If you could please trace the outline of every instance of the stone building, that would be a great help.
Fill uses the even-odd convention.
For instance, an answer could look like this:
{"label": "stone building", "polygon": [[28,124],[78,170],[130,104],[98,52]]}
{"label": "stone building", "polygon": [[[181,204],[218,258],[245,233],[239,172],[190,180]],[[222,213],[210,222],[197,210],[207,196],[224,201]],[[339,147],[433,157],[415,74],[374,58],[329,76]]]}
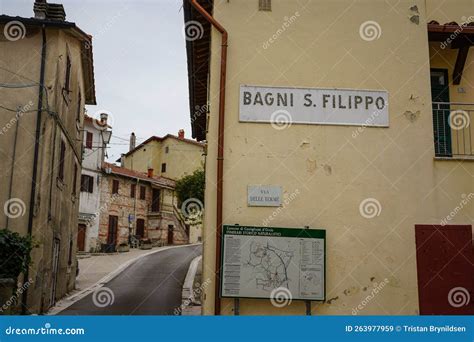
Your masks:
{"label": "stone building", "polygon": [[133,132],[130,139],[130,150],[122,156],[122,163],[124,167],[137,171],[143,172],[147,172],[148,168],[153,168],[156,175],[163,176],[174,180],[178,180],[184,176],[192,174],[196,170],[204,167],[205,144],[197,141],[185,138],[185,134],[184,130],[180,130],[177,136],[168,133],[165,137],[152,136],[139,145],[135,147],[135,136]]}
{"label": "stone building", "polygon": [[155,245],[162,245],[185,244],[189,242],[188,233],[182,214],[177,208],[177,200],[174,194],[175,182],[168,178],[153,175],[153,169],[149,169],[147,173],[135,171],[108,163],[104,163],[102,176],[100,200],[99,239],[103,251],[115,251],[119,245],[135,244],[135,240],[149,239]]}
{"label": "stone building", "polygon": [[[205,289],[203,314],[234,314],[235,298],[249,283],[238,283],[236,273],[241,265],[234,255],[240,248],[229,250],[229,258],[224,258],[222,225],[290,227],[325,230],[325,273],[311,278],[323,293],[320,299],[305,303],[300,292],[289,292],[285,305],[272,305],[272,291],[259,288],[239,301],[241,315],[303,315],[308,312],[318,315],[362,315],[474,314],[474,263],[472,233],[474,210],[474,124],[474,55],[471,49],[474,39],[473,1],[469,0],[329,1],[247,0],[243,1],[183,0],[184,25],[190,29],[186,38],[190,97],[190,111],[194,139],[207,141],[203,265],[203,279],[210,279],[214,285]],[[228,292],[223,294],[221,262],[236,262]],[[275,202],[251,202],[251,189],[272,192]],[[290,287],[310,279],[295,275],[292,279],[282,277]],[[202,115],[195,108],[209,108],[209,115]],[[460,306],[452,299],[464,298]],[[260,282],[274,274],[261,275]]]}
{"label": "stone building", "polygon": [[3,209],[0,213],[0,227],[12,230],[24,235],[31,235],[40,245],[31,252],[32,263],[24,278],[30,280],[21,300],[22,312],[26,314],[43,313],[74,287],[76,274],[76,241],[79,200],[79,183],[82,159],[81,150],[84,105],[96,105],[91,38],[72,22],[65,21],[65,13],[62,5],[36,1],[34,5],[35,18],[0,16],[0,192],[0,202]]}
{"label": "stone building", "polygon": [[105,157],[107,144],[109,141],[112,133],[110,127],[107,123],[108,113],[100,113],[100,118],[95,118],[85,115],[84,121],[83,148],[83,156],[80,191],[79,216],[77,239],[77,250],[83,252],[93,252],[101,248],[98,239],[99,227],[100,199],[100,193],[102,178],[102,166]]}

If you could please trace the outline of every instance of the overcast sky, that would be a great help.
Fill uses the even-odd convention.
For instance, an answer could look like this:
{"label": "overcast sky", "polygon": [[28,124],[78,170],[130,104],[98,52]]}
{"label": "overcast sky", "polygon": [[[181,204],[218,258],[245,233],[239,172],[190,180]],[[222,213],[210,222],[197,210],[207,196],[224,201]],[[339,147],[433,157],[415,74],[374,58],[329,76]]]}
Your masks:
{"label": "overcast sky", "polygon": [[[182,34],[183,20],[182,0],[130,0],[126,1],[104,0],[49,0],[50,3],[63,3],[66,14],[66,20],[74,22],[84,31],[93,36],[93,47],[97,106],[88,106],[89,115],[93,115],[101,109],[112,113],[113,136],[108,154],[111,161],[115,160],[128,150],[128,139],[131,132],[135,132],[138,143],[153,135],[176,134],[181,127],[186,130],[186,137],[190,138],[190,121],[189,116],[185,41]],[[32,18],[34,0],[0,0],[0,14],[15,15]]]}

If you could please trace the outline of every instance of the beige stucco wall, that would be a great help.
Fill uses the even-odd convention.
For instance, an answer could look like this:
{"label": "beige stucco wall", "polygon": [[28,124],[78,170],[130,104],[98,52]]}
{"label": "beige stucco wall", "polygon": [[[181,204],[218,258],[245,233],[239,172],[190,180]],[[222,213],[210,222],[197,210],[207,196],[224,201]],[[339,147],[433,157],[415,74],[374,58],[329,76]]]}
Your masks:
{"label": "beige stucco wall", "polygon": [[[167,138],[162,142],[161,151],[161,162],[167,165],[165,173],[161,173],[161,165],[159,171],[162,176],[177,180],[187,175],[191,174],[196,170],[203,168],[204,162],[204,147],[182,141],[172,138]],[[168,153],[166,153],[166,147],[170,148]]]}
{"label": "beige stucco wall", "polygon": [[[274,212],[272,208],[247,207],[246,190],[248,184],[272,184],[282,186],[286,196],[298,193],[287,207],[271,221],[270,226],[323,228],[327,230],[327,302],[312,304],[313,314],[349,314],[370,293],[366,291],[387,278],[389,284],[358,314],[418,314],[416,258],[414,225],[419,223],[438,224],[462,199],[461,195],[474,191],[474,163],[463,161],[434,161],[434,153],[429,71],[430,66],[426,22],[432,19],[426,16],[425,1],[313,1],[300,4],[296,1],[273,0],[271,12],[257,12],[257,1],[235,2],[215,2],[214,16],[229,32],[228,70],[226,100],[224,179],[224,224],[260,225]],[[294,125],[284,130],[274,130],[270,124],[239,123],[239,88],[241,84],[294,87],[314,87],[388,90],[389,94],[390,128],[359,128],[354,126]],[[203,278],[214,281],[215,252],[217,124],[219,73],[220,35],[213,29],[212,40],[210,107],[206,176]],[[240,299],[240,314],[305,314],[304,302],[296,301],[282,309],[275,308],[266,300]],[[469,15],[472,10],[472,1],[445,1],[445,23],[456,19],[447,16]],[[368,20],[378,21],[382,30],[381,38],[370,42],[360,39],[359,26]],[[375,198],[380,202],[382,210],[379,216],[369,219],[362,217],[358,207],[365,198]],[[454,224],[473,224],[474,204],[470,203],[450,222]],[[299,16],[266,50],[262,46],[282,25],[285,20],[297,12]],[[204,314],[212,314],[214,305],[214,287],[205,288]],[[411,7],[416,4],[420,13],[420,25],[410,22]],[[223,299],[222,314],[232,314],[233,300]],[[474,102],[474,94],[471,88],[465,99]],[[431,9],[436,7],[435,1],[429,1]],[[467,65],[474,60],[471,52]],[[405,112],[416,114],[414,119]]]}
{"label": "beige stucco wall", "polygon": [[[204,147],[191,143],[172,138],[168,138],[162,141],[152,141],[138,149],[131,154],[125,157],[125,162],[124,166],[133,170],[143,172],[147,172],[148,167],[154,168],[154,174],[176,180],[182,178],[183,176],[191,174],[196,170],[203,167],[204,155]],[[166,172],[161,172],[161,167],[162,163],[166,163]],[[168,147],[168,153],[166,153],[166,147]]]}
{"label": "beige stucco wall", "polygon": [[[55,299],[59,299],[74,288],[76,267],[75,260],[80,172],[81,131],[82,121],[76,126],[77,101],[79,89],[84,94],[79,43],[74,37],[56,29],[47,29],[47,40],[45,80],[48,95],[44,97],[43,108],[48,108],[57,114],[65,129],[61,130],[59,125],[48,112],[43,111],[42,116],[36,193],[32,235],[39,243],[39,247],[34,249],[32,253],[33,262],[29,276],[33,283],[28,289],[28,308],[31,313],[40,313],[48,309],[51,304],[51,294],[53,286],[53,243],[56,238],[59,242],[59,263]],[[19,116],[19,122],[13,177],[11,171],[15,133],[15,114],[0,108],[0,125],[2,129],[0,136],[0,201],[2,205],[10,198],[19,199],[24,205],[21,216],[9,220],[8,228],[24,235],[28,233],[28,221],[33,163],[33,158],[38,100],[38,86],[13,89],[0,88],[2,106],[12,108],[27,106],[29,111]],[[13,42],[0,40],[0,83],[27,84],[39,82],[42,38],[40,28],[27,28],[27,33],[25,38]],[[66,104],[61,91],[64,85],[65,75],[65,60],[68,50],[71,57],[72,65],[70,102]],[[65,142],[66,148],[64,167],[64,181],[58,180],[59,148],[61,138]],[[76,194],[73,193],[74,165],[77,164],[77,175]],[[6,216],[3,210],[0,214],[1,229],[6,227]],[[84,95],[79,108],[84,108]],[[11,182],[12,192],[10,197],[8,191]],[[67,262],[71,252],[71,263]],[[5,68],[13,72],[1,69]]]}
{"label": "beige stucco wall", "polygon": [[156,141],[152,141],[147,144],[134,152],[130,155],[125,157],[124,162],[124,167],[133,170],[143,172],[147,172],[147,169],[150,167],[154,169],[154,174],[157,175],[161,169],[161,146],[160,142]]}

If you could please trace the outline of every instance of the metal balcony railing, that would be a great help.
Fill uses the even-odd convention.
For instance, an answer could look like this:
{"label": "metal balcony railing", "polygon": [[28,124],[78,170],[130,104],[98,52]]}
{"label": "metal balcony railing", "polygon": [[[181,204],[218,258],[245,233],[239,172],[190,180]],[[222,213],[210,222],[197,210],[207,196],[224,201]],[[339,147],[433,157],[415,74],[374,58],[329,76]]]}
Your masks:
{"label": "metal balcony railing", "polygon": [[437,102],[433,102],[433,125],[435,152],[436,157],[456,158],[457,157],[474,157],[474,125],[473,121],[474,111],[474,103]]}

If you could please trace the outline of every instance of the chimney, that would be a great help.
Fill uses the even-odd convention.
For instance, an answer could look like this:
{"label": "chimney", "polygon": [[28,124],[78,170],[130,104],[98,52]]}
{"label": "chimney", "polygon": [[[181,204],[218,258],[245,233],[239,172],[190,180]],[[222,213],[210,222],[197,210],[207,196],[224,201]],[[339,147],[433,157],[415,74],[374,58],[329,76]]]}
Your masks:
{"label": "chimney", "polygon": [[34,7],[33,9],[35,14],[35,18],[45,20],[45,19],[55,21],[65,21],[66,15],[62,4],[57,4],[49,3],[45,0],[35,0]]}
{"label": "chimney", "polygon": [[121,167],[125,167],[125,154],[122,153],[121,156],[120,161]]}
{"label": "chimney", "polygon": [[130,138],[130,139],[129,151],[133,151],[131,150],[135,149],[136,141],[136,137],[134,132],[132,132]]}
{"label": "chimney", "polygon": [[100,123],[105,126],[106,125],[107,125],[108,118],[108,114],[106,113],[101,113],[100,116]]}
{"label": "chimney", "polygon": [[185,133],[184,129],[180,129],[178,132],[178,138],[180,139],[184,139],[185,135]]}
{"label": "chimney", "polygon": [[150,179],[151,178],[153,177],[153,173],[154,169],[150,167],[148,167],[148,171],[147,175]]}

